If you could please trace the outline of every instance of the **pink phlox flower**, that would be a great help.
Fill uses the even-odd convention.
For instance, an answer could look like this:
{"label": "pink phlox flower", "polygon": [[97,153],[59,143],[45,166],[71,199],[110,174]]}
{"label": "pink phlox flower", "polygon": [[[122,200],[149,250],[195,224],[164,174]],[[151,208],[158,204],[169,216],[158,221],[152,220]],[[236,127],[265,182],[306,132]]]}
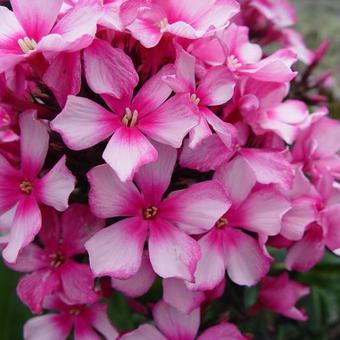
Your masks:
{"label": "pink phlox flower", "polygon": [[18,255],[19,251],[30,243],[41,228],[41,215],[39,203],[54,207],[57,211],[64,211],[68,206],[68,199],[75,186],[75,178],[67,168],[65,164],[66,158],[64,155],[53,168],[41,177],[39,175],[44,163],[48,149],[49,137],[46,126],[34,117],[35,113],[30,110],[21,114],[19,118],[19,123],[21,131],[20,138],[21,165],[19,170],[13,167],[4,157],[0,156],[0,214],[9,213],[13,219],[11,225],[8,245],[3,251],[2,255],[7,262],[14,263]]}
{"label": "pink phlox flower", "polygon": [[209,65],[216,66],[224,65],[228,67],[230,71],[239,76],[246,75],[254,79],[265,81],[278,82],[280,83],[292,80],[298,73],[291,70],[291,66],[297,61],[297,55],[290,49],[281,49],[262,59],[262,50],[258,45],[250,43],[248,37],[248,28],[232,24],[225,30],[219,33],[215,36],[203,38],[193,43],[188,47],[188,51],[200,61]]}
{"label": "pink phlox flower", "polygon": [[155,47],[160,41],[164,34],[169,34],[180,37],[190,39],[196,39],[200,38],[209,32],[215,31],[222,28],[228,24],[229,20],[239,12],[239,5],[237,1],[233,0],[215,0],[183,1],[179,3],[173,0],[165,2],[160,0],[127,0],[121,7],[121,18],[127,30],[130,31],[133,37],[141,42],[141,44],[147,48]]}
{"label": "pink phlox flower", "polygon": [[253,64],[259,62],[262,56],[262,50],[260,46],[256,44],[250,43],[248,38],[249,30],[247,26],[239,26],[233,23],[225,29],[218,32],[215,36],[205,37],[195,41],[188,46],[188,51],[198,59],[209,65],[215,66],[224,65],[232,72],[237,74],[243,67],[249,64]]}
{"label": "pink phlox flower", "polygon": [[4,71],[38,52],[57,52],[66,51],[70,52],[77,51],[89,45],[93,39],[96,33],[97,23],[102,14],[101,7],[97,1],[80,1],[73,9],[68,12],[59,20],[56,20],[60,11],[63,0],[53,0],[49,1],[49,6],[42,8],[40,0],[11,0],[13,12],[4,7],[0,7],[0,72]]}
{"label": "pink phlox flower", "polygon": [[189,94],[192,101],[197,107],[197,114],[199,118],[199,124],[190,131],[190,135],[189,146],[193,148],[197,146],[201,141],[212,134],[211,127],[226,145],[227,149],[232,150],[235,146],[237,133],[233,126],[220,120],[208,107],[224,104],[232,98],[235,85],[234,77],[228,69],[224,66],[211,67],[200,80],[198,86],[196,86],[195,68],[196,64],[196,58],[191,55],[187,52],[179,45],[177,45],[177,56],[175,64],[175,75],[166,76],[164,80],[176,93],[185,93]]}
{"label": "pink phlox flower", "polygon": [[63,110],[51,123],[51,128],[60,133],[68,147],[75,150],[80,150],[90,147],[111,136],[103,154],[103,158],[115,171],[122,181],[131,180],[135,172],[143,165],[156,161],[158,154],[149,139],[179,148],[185,135],[198,123],[198,117],[194,114],[196,107],[190,99],[189,94],[176,95],[168,99],[172,91],[164,81],[163,77],[173,73],[173,65],[165,65],[160,71],[146,82],[133,99],[133,90],[139,80],[131,60],[122,50],[112,48],[106,41],[96,40],[85,52],[84,57],[86,77],[90,87],[95,92],[102,95],[113,111],[109,111],[87,98],[69,96],[66,105]]}
{"label": "pink phlox flower", "polygon": [[338,136],[340,132],[340,123],[336,120],[324,116],[328,111],[324,108],[320,108],[311,118],[311,122],[308,127],[299,134],[292,149],[292,156],[294,162],[302,163],[304,166],[304,171],[316,180],[324,173],[329,173],[336,178],[340,178],[339,172],[340,166],[340,162],[339,155],[337,154],[340,149],[340,145]]}
{"label": "pink phlox flower", "polygon": [[248,5],[256,9],[277,29],[281,29],[292,26],[296,23],[297,17],[296,11],[291,3],[287,0],[278,1],[264,0],[251,0]]}
{"label": "pink phlox flower", "polygon": [[[213,289],[223,278],[226,269],[229,276],[237,284],[250,286],[255,284],[268,272],[271,260],[255,238],[246,233],[242,229],[262,235],[278,235],[281,229],[282,217],[290,208],[289,201],[271,186],[255,184],[259,181],[264,181],[261,177],[265,173],[256,174],[245,158],[238,156],[218,169],[213,177],[221,182],[230,198],[229,209],[217,222],[214,228],[201,238],[198,242],[200,246],[202,255],[195,274],[196,280],[193,284],[187,284],[190,289],[199,290]],[[249,159],[253,156],[247,155]],[[258,167],[257,172],[261,171]]]}
{"label": "pink phlox flower", "polygon": [[288,83],[284,83],[262,81],[246,77],[240,79],[234,93],[233,100],[225,106],[223,118],[227,120],[232,118],[238,113],[240,119],[251,126],[253,131],[258,135],[262,135],[269,132],[273,132],[283,139],[287,144],[292,144],[302,130],[306,129],[311,122],[308,108],[304,102],[297,100],[289,100],[283,101],[287,94],[288,90]]}
{"label": "pink phlox flower", "polygon": [[73,329],[75,340],[91,339],[96,340],[102,339],[97,333],[109,340],[114,340],[118,338],[118,333],[109,320],[107,313],[107,305],[102,303],[86,304],[66,304],[55,296],[48,296],[44,302],[44,309],[52,310],[58,312],[35,317],[27,321],[24,327],[24,340],[46,339],[53,340],[67,340]]}
{"label": "pink phlox flower", "polygon": [[141,265],[143,249],[146,239],[148,239],[148,248],[151,264],[155,272],[163,278],[174,277],[194,281],[194,272],[200,256],[200,250],[196,241],[187,234],[198,234],[210,229],[227,208],[227,199],[221,185],[216,181],[207,181],[195,184],[186,189],[173,192],[166,198],[162,200],[162,196],[168,187],[176,160],[176,150],[161,144],[156,145],[159,155],[157,161],[140,168],[134,179],[136,183],[130,182],[122,183],[109,166],[104,165],[93,168],[89,173],[88,177],[91,187],[89,198],[92,211],[98,216],[103,218],[118,217],[127,217],[100,231],[84,244],[90,255],[90,265],[95,275],[100,276],[108,275],[120,279],[128,279],[138,271]]}
{"label": "pink phlox flower", "polygon": [[16,263],[9,265],[11,269],[30,273],[21,278],[17,287],[17,293],[21,300],[35,313],[40,313],[42,309],[42,304],[45,297],[50,294],[55,293],[68,303],[77,304],[94,302],[97,298],[97,294],[93,291],[93,278],[91,270],[87,264],[77,263],[72,257],[85,253],[84,243],[88,239],[97,231],[104,226],[104,221],[93,216],[90,212],[87,206],[79,204],[73,204],[59,217],[52,208],[44,208],[42,216],[42,229],[38,235],[44,247],[42,248],[34,244],[26,246],[19,255]]}

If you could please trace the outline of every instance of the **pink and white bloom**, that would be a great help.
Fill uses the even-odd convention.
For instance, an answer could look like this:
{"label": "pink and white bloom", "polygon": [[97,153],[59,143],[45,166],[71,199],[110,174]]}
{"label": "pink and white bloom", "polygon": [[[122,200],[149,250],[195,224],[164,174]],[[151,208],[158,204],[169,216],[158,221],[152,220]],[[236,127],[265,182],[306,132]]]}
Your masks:
{"label": "pink and white bloom", "polygon": [[259,293],[259,301],[260,305],[282,315],[292,319],[304,321],[308,319],[305,314],[303,309],[298,309],[295,305],[299,299],[309,294],[310,290],[309,288],[294,281],[290,280],[287,273],[284,273],[276,277],[267,277],[262,280]]}
{"label": "pink and white bloom", "polygon": [[100,276],[108,275],[120,279],[128,279],[137,272],[141,265],[144,244],[147,238],[150,261],[155,272],[163,278],[174,277],[180,278],[193,282],[197,262],[200,257],[200,250],[196,241],[187,234],[198,234],[210,229],[227,208],[227,199],[221,185],[216,181],[207,181],[195,184],[186,189],[173,192],[165,200],[161,199],[169,185],[176,158],[176,149],[163,145],[157,145],[159,156],[157,162],[146,165],[139,170],[135,177],[135,183],[131,182],[122,183],[109,166],[105,165],[96,167],[89,172],[88,177],[91,187],[89,198],[91,208],[95,215],[104,218],[124,216],[128,217],[100,231],[84,244],[90,255],[90,265],[95,275]]}
{"label": "pink and white bloom", "polygon": [[224,120],[233,119],[233,116],[238,115],[240,120],[250,125],[254,132],[258,135],[263,135],[266,133],[273,132],[283,139],[286,143],[291,144],[295,141],[300,132],[307,128],[311,121],[308,108],[304,102],[297,100],[289,100],[283,101],[287,94],[288,90],[288,83],[284,82],[282,83],[269,81],[263,81],[246,77],[242,77],[236,87],[232,102],[228,103],[224,108]]}
{"label": "pink and white bloom", "polygon": [[21,278],[17,287],[17,293],[20,299],[35,313],[40,313],[42,309],[42,304],[45,297],[55,292],[63,300],[73,304],[91,303],[97,300],[97,295],[93,289],[94,278],[88,265],[76,262],[72,257],[85,253],[84,243],[88,239],[97,231],[104,226],[104,221],[97,218],[91,214],[87,206],[78,204],[72,204],[60,217],[54,210],[47,208],[43,209],[42,229],[38,235],[44,247],[42,248],[34,244],[27,245],[19,255],[16,263],[11,265],[10,268],[18,271],[31,273]]}
{"label": "pink and white bloom", "polygon": [[29,340],[66,340],[70,334],[73,327],[75,340],[91,339],[95,340],[100,339],[98,332],[108,340],[114,340],[118,338],[118,333],[109,320],[107,313],[107,305],[100,303],[96,303],[88,305],[69,305],[64,303],[55,296],[50,296],[45,299],[44,308],[58,312],[35,317],[27,321],[24,327],[24,339]]}
{"label": "pink and white bloom", "polygon": [[30,111],[20,114],[19,123],[21,131],[20,140],[21,164],[20,170],[15,168],[4,158],[0,154],[0,214],[11,212],[13,218],[10,230],[9,241],[2,254],[7,262],[12,263],[16,261],[19,251],[32,242],[32,241],[41,228],[41,215],[39,204],[40,203],[53,207],[59,211],[65,210],[68,206],[68,199],[75,186],[75,178],[67,168],[65,164],[65,156],[61,158],[55,166],[41,177],[39,175],[45,160],[48,149],[49,137],[46,126],[34,117],[34,112]]}
{"label": "pink and white bloom", "polygon": [[175,64],[176,75],[166,76],[164,80],[176,93],[184,93],[189,94],[192,101],[197,107],[197,114],[199,118],[199,124],[190,131],[190,139],[189,146],[193,148],[197,146],[201,141],[212,134],[210,126],[217,134],[229,150],[234,149],[236,142],[236,132],[233,126],[220,120],[208,107],[215,106],[224,104],[232,98],[235,85],[235,81],[233,76],[229,70],[224,66],[211,67],[200,80],[198,86],[196,87],[195,67],[196,63],[195,57],[186,52],[183,48],[177,45],[177,56]]}
{"label": "pink and white bloom", "polygon": [[223,215],[215,225],[216,226],[199,240],[202,255],[195,274],[195,283],[187,284],[189,288],[196,290],[205,290],[212,289],[223,280],[225,270],[227,270],[229,277],[237,284],[250,286],[255,284],[268,272],[271,260],[261,247],[257,240],[244,232],[240,228],[263,235],[275,235],[280,232],[283,214],[290,208],[289,202],[278,192],[270,186],[255,186],[257,180],[244,158],[238,157],[218,169],[214,177],[222,183],[230,199],[227,213]]}
{"label": "pink and white bloom", "polygon": [[245,340],[248,339],[243,336],[236,326],[230,323],[226,322],[213,326],[206,330],[199,336],[197,338],[197,335],[200,323],[200,309],[198,308],[194,310],[189,314],[185,314],[180,312],[163,301],[159,301],[153,308],[153,316],[157,328],[148,324],[143,324],[135,330],[129,333],[123,335],[120,339],[125,340],[134,340],[147,339],[164,340],[168,339],[185,340],[201,340],[222,339]]}
{"label": "pink and white bloom", "polygon": [[339,121],[324,116],[327,111],[321,109],[318,114],[313,117],[310,126],[300,133],[292,149],[292,156],[294,162],[302,163],[304,166],[304,170],[315,179],[318,179],[324,173],[328,173],[336,178],[340,178],[339,168],[340,166],[340,159],[338,153],[340,149],[340,142],[338,136],[340,132],[340,125]]}
{"label": "pink and white bloom", "polygon": [[297,61],[297,55],[290,49],[281,49],[262,59],[262,50],[257,44],[253,44],[249,42],[248,34],[249,28],[232,24],[226,29],[215,36],[203,38],[192,43],[188,48],[188,52],[195,56],[199,60],[205,64],[216,66],[224,65],[228,67],[230,71],[239,76],[247,76],[251,78],[263,81],[277,82],[280,83],[292,80],[298,73],[291,70],[291,66]]}
{"label": "pink and white bloom", "polygon": [[155,47],[166,33],[176,36],[189,39],[196,39],[200,38],[209,32],[215,31],[222,28],[228,24],[229,20],[239,12],[240,7],[237,1],[233,0],[213,0],[187,1],[178,3],[178,1],[172,0],[166,2],[159,0],[148,1],[144,0],[140,1],[128,0],[120,7],[120,15],[127,30],[130,31],[133,37],[141,42],[141,44],[147,48]]}
{"label": "pink and white bloom", "polygon": [[225,65],[232,72],[237,72],[242,69],[242,67],[259,62],[262,57],[262,50],[260,46],[249,42],[249,29],[245,26],[239,26],[233,23],[222,31],[218,32],[215,36],[205,37],[195,41],[188,46],[188,51],[198,59],[207,64],[212,66]]}
{"label": "pink and white bloom", "polygon": [[266,0],[250,0],[249,5],[257,10],[277,29],[282,29],[291,26],[295,24],[297,19],[297,15],[295,10],[292,4],[287,0],[278,1]]}
{"label": "pink and white bloom", "polygon": [[[122,181],[131,180],[136,171],[143,165],[156,161],[158,153],[149,139],[179,148],[185,135],[197,124],[198,119],[194,113],[196,108],[190,99],[190,95],[176,95],[168,99],[172,91],[163,81],[163,77],[172,73],[174,68],[170,65],[164,66],[160,71],[145,83],[136,96],[132,100],[133,90],[137,83],[138,77],[129,58],[120,50],[111,48],[108,43],[96,41],[85,54],[88,81],[94,92],[101,94],[111,107],[113,112],[108,111],[96,103],[86,98],[69,96],[65,108],[51,123],[52,129],[60,133],[68,147],[75,150],[81,150],[92,146],[111,136],[103,155],[104,160],[113,168]],[[110,61],[117,63],[114,59],[119,54],[121,63],[117,66],[115,72],[121,82],[117,86],[117,79],[106,72],[111,72]],[[97,52],[104,51],[109,58],[105,61],[99,61]],[[126,71],[130,75],[126,81]]]}
{"label": "pink and white bloom", "polygon": [[42,8],[40,0],[11,0],[13,12],[4,7],[0,6],[0,73],[5,71],[38,52],[70,52],[77,51],[89,45],[93,39],[96,33],[97,23],[102,14],[101,7],[97,1],[82,1],[58,21],[58,17],[63,0],[51,0],[48,7]]}

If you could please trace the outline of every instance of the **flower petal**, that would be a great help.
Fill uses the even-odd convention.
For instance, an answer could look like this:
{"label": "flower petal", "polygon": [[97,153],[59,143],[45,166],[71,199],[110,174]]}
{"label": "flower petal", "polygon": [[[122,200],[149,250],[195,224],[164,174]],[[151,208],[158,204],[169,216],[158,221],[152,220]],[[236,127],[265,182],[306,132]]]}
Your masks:
{"label": "flower petal", "polygon": [[39,270],[27,275],[23,276],[20,280],[17,287],[17,293],[22,302],[30,308],[33,313],[42,313],[42,305],[44,298],[57,290],[59,286],[59,280],[56,274],[51,271],[47,269],[42,269],[44,270]]}
{"label": "flower petal", "polygon": [[78,340],[79,339],[97,340],[101,340],[101,338],[94,330],[88,322],[82,318],[75,318],[74,323],[74,338]]}
{"label": "flower petal", "polygon": [[95,36],[97,28],[97,24],[102,14],[102,7],[95,1],[80,1],[65,15],[61,18],[53,28],[50,34],[42,38],[38,45],[38,50],[43,51],[51,51],[58,52],[56,51],[74,52],[85,48],[91,44]]}
{"label": "flower petal", "polygon": [[282,221],[282,226],[280,234],[286,238],[290,240],[296,241],[302,238],[307,226],[311,223],[316,220],[316,215],[315,200],[311,199],[306,199],[302,198],[293,202],[292,206],[290,210],[284,214]]}
{"label": "flower petal", "polygon": [[157,161],[149,164],[145,165],[139,169],[134,179],[143,195],[150,205],[158,204],[170,184],[171,178],[175,165],[177,157],[177,151],[173,148],[163,144],[153,143],[157,150],[158,154]]}
{"label": "flower petal", "polygon": [[122,220],[98,232],[89,240],[84,244],[89,254],[90,260],[90,266],[95,276],[103,276],[107,275],[119,279],[127,279],[137,273],[141,265],[143,248],[147,235],[147,223],[137,217]]}
{"label": "flower petal", "polygon": [[24,326],[24,339],[31,340],[57,340],[66,339],[71,329],[71,319],[68,315],[64,314],[49,314],[41,316],[35,317],[29,320]]}
{"label": "flower petal", "polygon": [[156,277],[156,275],[152,268],[148,255],[144,253],[141,265],[137,273],[130,278],[125,280],[113,279],[111,281],[113,288],[121,292],[125,295],[129,297],[138,297],[143,295],[149,290],[153,283]]}
{"label": "flower petal", "polygon": [[94,290],[94,278],[91,271],[89,266],[86,264],[76,263],[75,261],[69,260],[60,267],[60,275],[62,287],[63,290],[61,295],[64,302],[71,304],[83,304],[92,303],[96,301],[98,297]]}
{"label": "flower petal", "polygon": [[20,173],[10,165],[10,164],[0,153],[0,215],[4,214],[7,211],[13,207],[19,201],[22,196],[22,194],[19,187],[22,179]]}
{"label": "flower petal", "polygon": [[53,0],[49,1],[49,6],[41,6],[41,0],[11,0],[11,4],[14,12],[16,16],[25,30],[27,36],[31,39],[35,39],[37,43],[44,35],[48,34],[54,25],[60,10],[63,0]]}
{"label": "flower petal", "polygon": [[68,206],[68,200],[71,193],[74,190],[75,186],[76,179],[68,169],[65,164],[66,160],[66,156],[63,156],[53,168],[43,177],[37,182],[36,194],[38,199],[43,203],[54,208],[59,211],[64,211]]}
{"label": "flower petal", "polygon": [[166,65],[156,74],[148,80],[138,92],[134,99],[132,104],[134,110],[135,108],[142,117],[147,114],[157,109],[161,104],[165,102],[170,95],[172,91],[170,87],[162,79],[167,76],[175,73],[173,65]]}
{"label": "flower petal", "polygon": [[270,266],[270,261],[263,252],[257,241],[250,236],[238,230],[231,228],[227,228],[224,234],[225,239],[224,242],[225,262],[228,274],[232,281],[240,285],[252,286],[256,284],[261,278],[267,274]]}
{"label": "flower petal", "polygon": [[107,94],[119,99],[124,97],[131,98],[133,93],[133,90],[138,82],[138,75],[130,57],[124,53],[124,51],[118,48],[114,48],[107,42],[103,40],[95,39],[91,45],[84,50],[84,68],[87,82],[90,88],[97,94]]}
{"label": "flower petal", "polygon": [[113,168],[122,182],[132,179],[136,171],[143,165],[156,161],[157,157],[157,151],[144,135],[136,128],[122,127],[117,129],[115,133],[111,138],[103,154],[103,159]]}
{"label": "flower petal", "polygon": [[172,339],[194,339],[198,331],[199,326],[200,322],[200,309],[198,308],[194,310],[189,314],[183,314],[173,307],[167,304],[163,301],[160,301],[154,306],[153,311],[153,315],[155,322],[157,326],[167,338]]}
{"label": "flower petal", "polygon": [[0,69],[1,73],[5,71],[16,64],[20,59],[24,59],[25,57],[18,43],[18,40],[26,35],[22,27],[18,21],[14,13],[4,6],[0,6],[0,48],[2,56],[6,58],[8,65],[1,65]]}
{"label": "flower petal", "polygon": [[292,184],[294,176],[293,166],[288,162],[280,152],[271,151],[267,150],[253,149],[242,149],[240,152],[241,156],[247,161],[249,165],[252,169],[255,175],[258,182],[264,184],[269,184],[274,183],[282,185],[283,187],[290,188]]}
{"label": "flower petal", "polygon": [[3,251],[3,256],[6,261],[10,263],[14,263],[16,261],[19,251],[32,242],[34,238],[39,231],[41,227],[41,215],[40,210],[36,201],[33,196],[28,196],[19,202],[10,232],[9,243]]}
{"label": "flower petal", "polygon": [[198,308],[205,299],[205,294],[200,291],[190,291],[186,286],[183,280],[172,278],[163,279],[163,298],[165,302],[175,308],[181,312],[185,314],[191,313],[194,309]]}
{"label": "flower petal", "polygon": [[[81,56],[79,52],[72,53],[60,53],[51,63],[47,70],[44,74],[43,78],[43,82],[51,89],[55,96],[60,106],[64,107],[66,103],[68,95],[76,95],[80,92],[81,86]],[[61,77],[60,75],[64,75]]]}
{"label": "flower petal", "polygon": [[205,172],[218,169],[222,164],[230,159],[234,155],[234,150],[228,150],[226,146],[216,134],[207,137],[202,140],[198,147],[192,149],[188,140],[185,140],[180,156],[180,165],[185,168],[195,169],[202,172]]}
{"label": "flower petal", "polygon": [[119,125],[119,120],[117,116],[106,110],[94,102],[86,98],[71,96],[69,96],[63,110],[51,123],[51,128],[59,133],[68,147],[74,150],[81,150],[93,146],[109,137]]}
{"label": "flower petal", "polygon": [[88,311],[89,315],[90,314],[89,318],[91,323],[93,327],[103,335],[104,335],[106,339],[111,340],[115,340],[118,336],[119,335],[115,328],[112,325],[108,317],[107,312],[107,305],[105,304],[100,304],[96,304],[91,306],[91,307]]}
{"label": "flower petal", "polygon": [[198,241],[201,251],[201,259],[199,260],[195,274],[195,282],[186,285],[191,289],[198,290],[210,290],[215,288],[223,279],[225,275],[225,268],[223,248],[223,231],[218,230],[214,229],[205,235]]}
{"label": "flower petal", "polygon": [[94,216],[87,205],[79,204],[75,203],[75,204],[70,205],[68,209],[62,214],[61,219],[61,236],[63,240],[63,249],[67,250],[69,256],[76,254],[80,254],[85,252],[84,243],[92,236],[98,231],[104,227],[105,221]]}
{"label": "flower petal", "polygon": [[244,201],[256,183],[256,178],[252,170],[248,164],[243,158],[238,156],[233,159],[229,162],[224,164],[216,170],[214,177],[217,180],[221,182],[234,205],[237,205]]}
{"label": "flower petal", "polygon": [[235,82],[232,74],[226,66],[215,66],[217,67],[210,68],[206,75],[201,79],[200,84],[197,90],[197,95],[200,99],[200,105],[205,106],[212,106],[221,105],[225,103],[231,99],[233,95],[235,86]]}
{"label": "flower petal", "polygon": [[196,113],[197,108],[190,99],[189,94],[185,94],[181,95],[175,95],[154,111],[143,117],[141,119],[138,126],[147,136],[161,143],[169,145],[178,149],[182,144],[183,139],[192,128],[197,124],[199,119]]}
{"label": "flower petal", "polygon": [[148,324],[143,324],[133,331],[122,335],[120,339],[121,340],[151,340],[149,339],[158,340],[167,340],[167,338],[162,335],[155,327]]}
{"label": "flower petal", "polygon": [[239,329],[234,325],[230,323],[226,322],[219,324],[209,328],[200,335],[197,339],[198,340],[203,340],[222,339],[243,340],[247,340],[248,338],[242,335]]}
{"label": "flower petal", "polygon": [[123,216],[132,216],[138,214],[138,211],[141,207],[142,197],[133,183],[134,182],[121,182],[109,165],[101,165],[91,169],[87,175],[91,187],[89,195],[89,199],[90,207],[97,217],[105,218]]}
{"label": "flower petal", "polygon": [[7,265],[13,270],[21,272],[31,272],[39,270],[48,266],[49,265],[47,254],[38,246],[34,244],[30,244],[21,251],[18,257],[16,262],[12,264]]}
{"label": "flower petal", "polygon": [[231,226],[241,226],[251,231],[264,234],[270,236],[277,235],[281,229],[282,219],[284,215],[291,207],[290,203],[280,194],[271,188],[264,187],[252,193],[248,197],[239,207],[232,210],[228,213],[227,218]]}
{"label": "flower petal", "polygon": [[31,111],[27,111],[20,116],[19,121],[21,132],[20,140],[21,160],[21,167],[24,175],[28,177],[27,179],[32,180],[36,177],[43,166],[48,149],[49,137],[46,126],[44,124],[34,117],[35,113]]}
{"label": "flower petal", "polygon": [[228,210],[231,204],[221,184],[214,180],[213,180],[195,184],[186,189],[173,192],[162,204],[160,209],[160,213],[162,217],[176,224],[181,229],[190,234],[199,234],[212,228],[220,217]]}
{"label": "flower petal", "polygon": [[284,262],[285,266],[288,270],[294,270],[302,272],[308,271],[316,265],[320,261],[324,254],[325,246],[325,241],[322,228],[316,224],[312,224],[305,234],[302,240],[298,241],[290,247],[288,251]]}
{"label": "flower petal", "polygon": [[161,218],[157,218],[150,223],[149,250],[150,260],[154,270],[160,276],[164,278],[174,277],[177,278],[181,278],[190,281],[194,281],[194,274],[197,263],[200,257],[200,250],[197,242],[182,231],[178,229],[168,222]]}

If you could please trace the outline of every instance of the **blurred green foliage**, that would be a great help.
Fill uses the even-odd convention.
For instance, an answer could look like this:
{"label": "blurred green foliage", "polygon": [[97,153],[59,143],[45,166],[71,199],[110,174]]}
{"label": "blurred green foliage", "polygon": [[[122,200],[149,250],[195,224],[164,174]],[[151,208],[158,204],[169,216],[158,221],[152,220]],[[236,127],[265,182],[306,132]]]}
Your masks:
{"label": "blurred green foliage", "polygon": [[10,270],[3,265],[2,261],[0,261],[0,340],[22,340],[22,329],[25,322],[31,315],[29,311],[19,300],[16,295],[16,287],[20,274],[14,272]]}

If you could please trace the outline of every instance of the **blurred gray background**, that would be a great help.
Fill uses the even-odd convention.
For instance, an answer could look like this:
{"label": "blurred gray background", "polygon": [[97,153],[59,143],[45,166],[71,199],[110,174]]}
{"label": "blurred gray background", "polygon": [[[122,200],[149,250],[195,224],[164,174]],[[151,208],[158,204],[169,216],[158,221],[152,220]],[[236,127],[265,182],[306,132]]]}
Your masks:
{"label": "blurred gray background", "polygon": [[331,39],[331,46],[328,55],[322,65],[324,69],[331,68],[334,70],[334,74],[337,80],[337,97],[340,97],[340,0],[291,0],[297,11],[299,16],[298,27],[302,32],[306,38],[307,44],[313,48],[317,47],[324,39],[329,38]]}

